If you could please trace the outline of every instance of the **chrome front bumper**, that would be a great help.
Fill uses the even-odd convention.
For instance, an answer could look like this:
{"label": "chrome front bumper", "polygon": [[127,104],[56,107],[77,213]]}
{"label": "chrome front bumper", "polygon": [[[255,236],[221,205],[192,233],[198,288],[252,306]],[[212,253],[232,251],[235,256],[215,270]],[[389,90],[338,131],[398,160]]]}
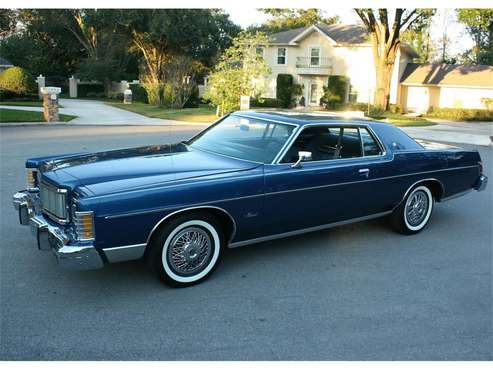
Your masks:
{"label": "chrome front bumper", "polygon": [[27,191],[17,192],[13,197],[13,204],[15,209],[18,210],[20,224],[25,225],[30,225],[32,234],[35,236],[39,250],[51,250],[56,257],[59,264],[63,267],[70,270],[87,270],[100,268],[104,266],[104,262],[94,245],[85,243],[83,244],[76,241],[71,241],[62,228],[48,220],[39,214],[35,214],[34,202]]}
{"label": "chrome front bumper", "polygon": [[478,191],[482,191],[486,188],[488,181],[488,177],[483,175],[481,175],[476,182],[474,186],[474,190],[475,189]]}

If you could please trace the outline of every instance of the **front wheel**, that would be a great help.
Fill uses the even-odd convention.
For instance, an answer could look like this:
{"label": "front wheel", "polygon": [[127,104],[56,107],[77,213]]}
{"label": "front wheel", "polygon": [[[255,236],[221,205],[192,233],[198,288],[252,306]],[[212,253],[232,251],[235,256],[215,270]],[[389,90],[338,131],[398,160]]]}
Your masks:
{"label": "front wheel", "polygon": [[429,188],[424,185],[418,185],[410,191],[410,192],[400,205],[395,209],[390,218],[393,226],[398,232],[405,234],[415,234],[425,228],[431,216],[434,205],[434,198]]}
{"label": "front wheel", "polygon": [[219,262],[224,242],[220,224],[210,215],[206,213],[196,213],[176,217],[159,230],[153,239],[149,256],[150,262],[154,270],[166,284],[175,287],[184,287],[199,283],[207,278],[214,270]]}

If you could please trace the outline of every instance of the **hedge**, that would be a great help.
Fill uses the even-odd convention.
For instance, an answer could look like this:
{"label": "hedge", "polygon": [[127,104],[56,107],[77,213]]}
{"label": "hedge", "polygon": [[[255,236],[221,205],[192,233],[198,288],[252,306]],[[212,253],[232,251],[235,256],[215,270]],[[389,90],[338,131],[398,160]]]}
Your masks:
{"label": "hedge", "polygon": [[36,91],[36,85],[32,76],[28,71],[22,68],[18,67],[12,67],[3,71],[0,75],[0,88],[4,96],[8,96],[10,94],[18,97],[27,95]]}
{"label": "hedge", "polygon": [[105,89],[103,84],[99,83],[93,83],[89,84],[78,84],[77,89],[77,93],[78,97],[104,97],[105,95]]}
{"label": "hedge", "polygon": [[141,85],[137,84],[131,84],[130,83],[129,88],[132,92],[132,101],[135,102],[148,103],[147,93],[146,91]]}
{"label": "hedge", "polygon": [[334,75],[328,77],[328,86],[324,87],[324,94],[320,100],[320,103],[329,109],[336,109],[340,106],[344,104],[348,86],[348,78],[345,76],[340,76]]}
{"label": "hedge", "polygon": [[278,74],[276,82],[276,97],[279,103],[280,107],[285,108],[289,108],[292,103],[292,94],[293,76],[289,74]]}
{"label": "hedge", "polygon": [[431,108],[425,116],[431,118],[436,118],[449,120],[456,121],[493,121],[493,111],[484,109],[474,109],[452,108]]}
{"label": "hedge", "polygon": [[274,98],[258,98],[254,99],[252,98],[250,103],[251,107],[275,108],[277,108],[281,107],[281,104],[278,99]]}

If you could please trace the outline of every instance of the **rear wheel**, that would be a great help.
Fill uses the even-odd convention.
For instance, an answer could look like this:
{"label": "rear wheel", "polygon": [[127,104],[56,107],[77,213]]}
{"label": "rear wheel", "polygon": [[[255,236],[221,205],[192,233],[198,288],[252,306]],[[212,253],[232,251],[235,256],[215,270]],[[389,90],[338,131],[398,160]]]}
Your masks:
{"label": "rear wheel", "polygon": [[166,284],[175,287],[184,287],[199,283],[211,275],[219,263],[224,242],[221,227],[217,220],[207,213],[197,212],[176,217],[160,229],[153,238],[149,255],[150,262],[153,269]]}
{"label": "rear wheel", "polygon": [[403,201],[394,211],[391,215],[391,222],[394,228],[399,232],[405,234],[415,234],[425,228],[431,216],[434,205],[434,198],[429,188],[424,185],[419,185],[412,189]]}

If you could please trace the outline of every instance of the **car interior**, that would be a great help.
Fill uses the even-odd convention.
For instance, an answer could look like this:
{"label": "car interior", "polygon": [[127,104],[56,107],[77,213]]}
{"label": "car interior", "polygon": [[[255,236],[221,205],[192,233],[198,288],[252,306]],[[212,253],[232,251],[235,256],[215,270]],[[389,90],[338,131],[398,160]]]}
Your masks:
{"label": "car interior", "polygon": [[297,161],[299,151],[307,151],[312,153],[311,161],[329,160],[334,159],[362,157],[362,146],[358,128],[352,127],[338,127],[316,126],[304,129],[297,138],[282,160],[282,163],[293,163]]}

